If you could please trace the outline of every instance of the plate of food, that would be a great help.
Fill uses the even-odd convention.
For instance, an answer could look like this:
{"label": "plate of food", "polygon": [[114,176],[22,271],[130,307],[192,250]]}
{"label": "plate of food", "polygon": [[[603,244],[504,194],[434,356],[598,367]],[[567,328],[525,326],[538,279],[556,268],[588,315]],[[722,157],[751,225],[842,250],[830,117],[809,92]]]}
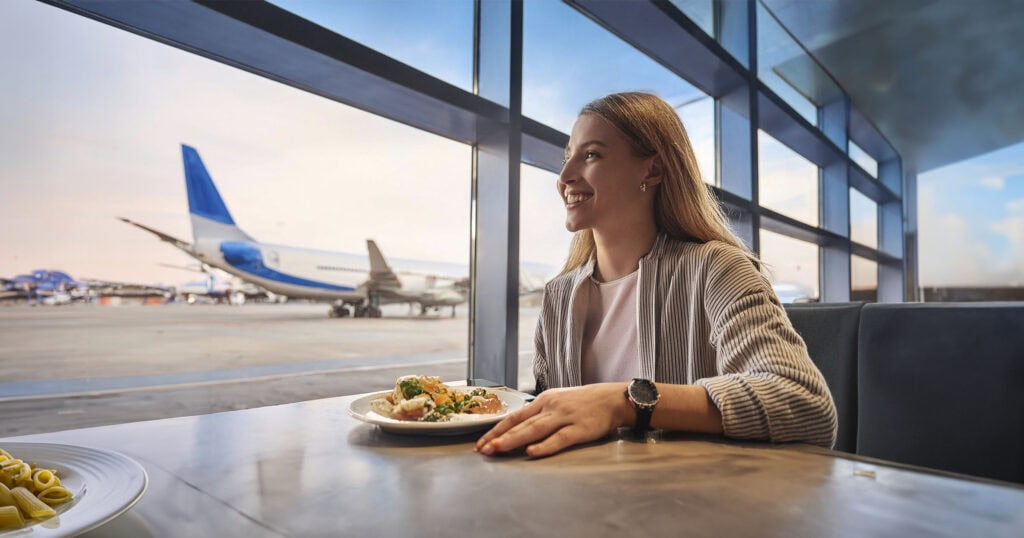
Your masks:
{"label": "plate of food", "polygon": [[410,375],[398,378],[392,390],[368,395],[354,400],[349,407],[349,414],[359,420],[376,425],[389,433],[428,435],[459,435],[487,428],[527,404],[523,398],[514,393],[493,388],[470,386],[453,387],[442,383],[439,377]]}
{"label": "plate of food", "polygon": [[14,536],[27,537],[74,536],[99,527],[131,508],[144,494],[148,481],[145,470],[135,461],[117,452],[69,445],[0,441],[0,537]]}

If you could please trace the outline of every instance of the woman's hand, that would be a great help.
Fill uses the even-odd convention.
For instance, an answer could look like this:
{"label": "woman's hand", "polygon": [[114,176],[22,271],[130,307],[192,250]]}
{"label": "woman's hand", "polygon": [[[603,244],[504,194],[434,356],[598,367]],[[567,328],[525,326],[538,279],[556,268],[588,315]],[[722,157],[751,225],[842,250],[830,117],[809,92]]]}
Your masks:
{"label": "woman's hand", "polygon": [[601,383],[572,388],[552,389],[544,392],[532,403],[506,417],[477,441],[476,450],[486,455],[512,450],[525,445],[527,454],[532,457],[548,456],[570,446],[599,439],[619,427],[632,425],[635,421],[635,413],[625,396],[626,383]]}

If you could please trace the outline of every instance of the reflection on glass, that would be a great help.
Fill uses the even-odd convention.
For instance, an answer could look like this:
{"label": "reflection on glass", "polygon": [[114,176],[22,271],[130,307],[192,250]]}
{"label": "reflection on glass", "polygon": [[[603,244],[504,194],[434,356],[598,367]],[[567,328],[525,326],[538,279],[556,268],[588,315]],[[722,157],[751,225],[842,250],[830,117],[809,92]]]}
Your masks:
{"label": "reflection on glass", "polygon": [[819,186],[817,166],[766,133],[758,130],[759,199],[760,205],[809,224],[817,226],[819,222],[818,201],[818,190]]}
{"label": "reflection on glass", "polygon": [[821,83],[821,79],[826,78],[823,72],[800,45],[790,35],[758,0],[756,13],[757,25],[757,46],[758,78],[780,97],[792,107],[812,125],[818,125],[817,107],[814,100],[815,92],[815,84]]}
{"label": "reflection on glass", "polygon": [[878,178],[878,163],[860,147],[850,140],[848,144],[849,146],[848,151],[850,158],[860,166],[864,170],[873,177]]}
{"label": "reflection on glass", "polygon": [[855,189],[850,188],[850,237],[852,241],[874,248],[878,248],[878,208],[875,202]]}
{"label": "reflection on glass", "polygon": [[873,302],[877,301],[877,292],[878,266],[877,262],[860,257],[855,255],[851,255],[851,301],[858,301]]}
{"label": "reflection on glass", "polygon": [[713,0],[670,0],[675,6],[702,29],[711,37],[715,37],[714,26],[714,7]]}
{"label": "reflection on glass", "polygon": [[780,300],[785,303],[817,301],[819,296],[819,246],[763,229],[760,232],[760,258],[766,267],[769,278]]}
{"label": "reflection on glass", "polygon": [[648,91],[662,97],[679,112],[695,149],[704,180],[714,183],[714,105],[712,99],[647,56],[608,32],[591,20],[563,3],[544,0],[529,0],[524,3],[523,82],[523,112],[526,116],[569,134],[579,111],[586,103],[610,93],[622,91]]}
{"label": "reflection on glass", "polygon": [[565,227],[566,210],[556,188],[557,174],[527,165],[521,165],[519,249],[520,269],[519,349],[521,357],[519,372],[519,389],[532,387],[534,382],[530,365],[534,350],[533,335],[539,315],[544,284],[557,275],[565,261],[572,235]]}
{"label": "reflection on glass", "polygon": [[307,0],[270,0],[280,7],[465,90],[472,92],[474,12],[474,0],[397,0],[363,1]]}
{"label": "reflection on glass", "polygon": [[[428,313],[435,319],[429,332],[412,326],[362,330],[328,319],[328,304],[273,297],[216,271],[205,273],[198,261],[152,235],[116,219],[121,215],[191,243],[193,239],[180,143],[196,147],[237,226],[261,242],[352,254],[352,262],[319,267],[307,262],[315,253],[286,259],[282,249],[233,250],[261,270],[329,283],[343,273],[364,281],[368,276],[367,239],[374,239],[407,287],[417,291],[451,285],[431,269],[412,275],[412,260],[441,263],[467,277],[471,148],[42,3],[0,1],[0,48],[21,52],[5,57],[4,99],[0,101],[0,186],[0,277],[8,278],[37,269],[61,270],[76,278],[120,283],[124,286],[89,285],[72,310],[59,312],[66,322],[54,326],[51,307],[34,307],[31,321],[26,298],[0,310],[0,358],[4,382],[36,382],[23,390],[42,390],[38,382],[60,382],[66,392],[78,392],[83,378],[172,382],[186,371],[197,381],[211,381],[210,372],[232,369],[231,378],[344,368],[350,358],[374,365],[379,358],[435,352],[443,363],[426,372],[457,380],[465,374],[467,306]],[[317,397],[297,384],[294,391],[226,391],[218,406],[237,408]],[[88,420],[147,420],[128,405],[117,409],[96,407]],[[391,386],[394,373],[382,370],[378,379],[331,390],[361,392]],[[116,304],[142,304],[131,286],[165,287],[146,307],[116,308]],[[419,304],[384,304],[384,317],[419,316]],[[215,402],[193,397],[181,413],[205,414]],[[243,306],[225,305],[225,291],[250,292]],[[62,416],[37,421],[59,430]],[[171,406],[154,408],[164,417]]]}

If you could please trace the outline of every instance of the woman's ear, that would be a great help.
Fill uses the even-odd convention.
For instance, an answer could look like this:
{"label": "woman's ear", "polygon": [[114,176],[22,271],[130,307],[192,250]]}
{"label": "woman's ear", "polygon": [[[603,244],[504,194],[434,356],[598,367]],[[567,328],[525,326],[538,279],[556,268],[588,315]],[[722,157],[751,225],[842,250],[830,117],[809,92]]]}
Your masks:
{"label": "woman's ear", "polygon": [[656,155],[651,159],[645,181],[648,185],[654,185],[658,184],[662,181],[664,173],[664,167],[660,155]]}

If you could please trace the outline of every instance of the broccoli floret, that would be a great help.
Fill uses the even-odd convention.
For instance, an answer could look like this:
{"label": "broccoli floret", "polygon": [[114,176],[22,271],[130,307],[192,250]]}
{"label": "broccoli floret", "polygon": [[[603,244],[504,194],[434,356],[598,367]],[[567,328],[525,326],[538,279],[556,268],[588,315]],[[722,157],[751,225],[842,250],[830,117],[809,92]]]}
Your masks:
{"label": "broccoli floret", "polygon": [[424,391],[422,387],[417,379],[407,379],[399,382],[400,389],[405,399],[410,399],[417,395],[422,394]]}
{"label": "broccoli floret", "polygon": [[480,397],[486,396],[486,389],[480,388],[476,388],[478,389],[474,389],[468,394],[471,396],[482,396]]}

